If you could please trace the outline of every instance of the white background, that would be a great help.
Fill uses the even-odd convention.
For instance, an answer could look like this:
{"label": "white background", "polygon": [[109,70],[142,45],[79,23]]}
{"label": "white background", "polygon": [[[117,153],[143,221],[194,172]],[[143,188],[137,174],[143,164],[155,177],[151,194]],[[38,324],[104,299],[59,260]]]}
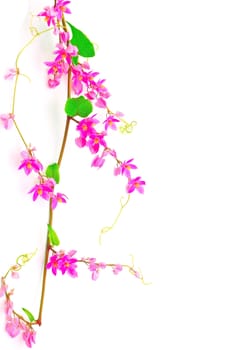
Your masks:
{"label": "white background", "polygon": [[[112,95],[110,102],[111,109],[124,112],[126,119],[139,122],[132,135],[113,135],[111,143],[122,160],[134,158],[139,168],[137,172],[147,181],[144,197],[135,193],[114,230],[107,234],[100,248],[98,242],[99,229],[113,221],[118,209],[119,198],[124,192],[124,182],[112,176],[113,163],[99,170],[90,169],[91,155],[87,151],[78,149],[74,144],[75,130],[71,131],[64,159],[59,190],[69,196],[68,205],[57,208],[54,217],[54,227],[58,231],[63,249],[77,249],[81,256],[94,256],[110,262],[130,262],[129,254],[134,254],[136,264],[142,269],[146,281],[153,283],[147,287],[125,272],[117,278],[104,271],[97,282],[92,282],[89,271],[80,266],[79,277],[76,281],[65,276],[54,278],[49,275],[44,310],[43,325],[38,331],[35,349],[70,347],[74,349],[97,349],[198,350],[215,349],[232,350],[231,328],[232,324],[232,288],[231,277],[232,181],[231,64],[232,60],[231,39],[231,5],[229,1],[139,1],[73,0],[71,22],[86,33],[98,46],[97,55],[90,63],[93,69],[101,72]],[[38,249],[37,256],[22,271],[20,280],[15,283],[15,304],[37,313],[39,300],[41,271],[47,216],[46,204],[41,201],[34,203],[26,193],[33,185],[33,177],[27,178],[17,168],[19,153],[23,147],[14,129],[7,131],[0,129],[1,191],[1,214],[0,275],[4,273],[20,254]],[[65,99],[65,88],[49,91],[45,88],[46,76],[42,62],[50,59],[54,41],[49,33],[35,42],[20,59],[20,69],[31,77],[31,83],[21,78],[16,106],[17,120],[27,141],[36,146],[38,158],[46,165],[57,160],[64,122],[63,106]],[[1,43],[0,72],[2,77],[8,67],[12,67],[17,53],[30,36],[28,29],[30,11],[36,13],[50,3],[43,1],[9,0],[1,5]],[[5,350],[26,348],[19,340],[9,338],[4,329],[4,315],[0,314],[0,348]],[[1,79],[0,84],[0,113],[8,112],[11,102],[12,84]]]}

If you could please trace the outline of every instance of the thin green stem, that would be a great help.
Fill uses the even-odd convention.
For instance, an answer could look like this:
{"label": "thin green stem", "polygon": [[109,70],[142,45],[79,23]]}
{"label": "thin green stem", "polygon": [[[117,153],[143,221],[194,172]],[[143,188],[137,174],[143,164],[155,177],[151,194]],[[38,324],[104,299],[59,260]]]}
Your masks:
{"label": "thin green stem", "polygon": [[[18,83],[20,73],[19,68],[19,60],[24,51],[30,46],[37,37],[51,30],[50,28],[40,32],[36,32],[36,33],[22,48],[17,54],[15,62],[16,74],[13,91],[12,103],[11,114],[15,114],[16,97],[17,93]],[[28,146],[25,140],[21,131],[20,130],[18,125],[14,119],[14,124],[19,135],[26,148],[28,148]]]}
{"label": "thin green stem", "polygon": [[16,68],[18,68],[18,62],[20,57],[27,47],[29,47],[36,38],[41,35],[47,32],[51,31],[51,28],[38,32],[36,32],[34,36],[26,43],[18,53],[16,57],[15,64]]}
{"label": "thin green stem", "polygon": [[30,148],[29,147],[24,138],[15,120],[13,120],[15,127],[16,128],[19,135],[21,139],[24,144],[26,149]]}
{"label": "thin green stem", "polygon": [[119,219],[121,215],[123,210],[128,203],[130,199],[130,195],[129,194],[125,202],[123,204],[124,197],[121,197],[120,202],[120,209],[114,221],[111,226],[107,226],[101,229],[99,237],[99,243],[101,246],[102,240],[102,235],[105,234],[114,228]]}
{"label": "thin green stem", "polygon": [[13,94],[12,101],[12,107],[11,112],[14,116],[15,111],[15,107],[16,95],[17,90],[18,82],[19,75],[17,71],[14,84]]}

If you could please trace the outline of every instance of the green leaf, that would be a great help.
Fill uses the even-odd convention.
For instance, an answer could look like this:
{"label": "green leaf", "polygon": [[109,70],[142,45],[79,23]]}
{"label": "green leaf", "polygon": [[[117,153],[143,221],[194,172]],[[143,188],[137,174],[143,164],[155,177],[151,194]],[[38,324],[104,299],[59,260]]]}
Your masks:
{"label": "green leaf", "polygon": [[53,178],[57,184],[59,183],[60,179],[59,169],[59,165],[56,163],[55,163],[48,165],[48,166],[45,173],[48,178]]}
{"label": "green leaf", "polygon": [[48,234],[51,245],[56,246],[58,246],[60,243],[60,241],[57,234],[53,228],[52,228],[50,224],[47,224],[48,228]]}
{"label": "green leaf", "polygon": [[70,41],[72,45],[76,46],[78,50],[78,54],[83,57],[94,57],[95,55],[95,51],[94,46],[87,36],[81,31],[68,22],[67,22],[71,29],[72,33],[72,37],[71,41]]}
{"label": "green leaf", "polygon": [[87,117],[92,111],[93,109],[92,103],[87,99],[83,96],[79,96],[78,98],[71,98],[67,99],[65,106],[65,111],[68,116],[73,117],[78,115],[79,116],[83,118]]}
{"label": "green leaf", "polygon": [[74,65],[78,65],[78,56],[74,56],[76,57],[72,57],[72,62]]}
{"label": "green leaf", "polygon": [[35,319],[33,315],[30,311],[25,308],[22,308],[22,309],[27,316],[30,322],[33,322]]}

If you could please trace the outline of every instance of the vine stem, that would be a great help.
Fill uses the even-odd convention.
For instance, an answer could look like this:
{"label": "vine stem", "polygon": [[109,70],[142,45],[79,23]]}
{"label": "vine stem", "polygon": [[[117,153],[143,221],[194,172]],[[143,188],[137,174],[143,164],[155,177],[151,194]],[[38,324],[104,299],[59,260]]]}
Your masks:
{"label": "vine stem", "polygon": [[128,203],[130,199],[130,195],[129,194],[125,202],[123,204],[123,197],[121,197],[120,202],[120,209],[114,221],[111,226],[107,226],[102,228],[100,232],[99,239],[99,243],[101,246],[102,240],[102,235],[105,234],[114,228],[114,227],[118,221],[121,215],[123,210]]}
{"label": "vine stem", "polygon": [[[40,325],[42,324],[42,317],[43,309],[45,294],[46,279],[47,275],[47,270],[46,266],[48,261],[49,255],[49,241],[48,230],[47,233],[46,244],[45,251],[44,262],[43,271],[42,284],[40,302],[39,311],[37,320],[37,324]],[[49,205],[49,221],[48,219],[49,225],[52,225],[53,217],[53,212],[51,199],[50,198]]]}
{"label": "vine stem", "polygon": [[[47,235],[44,260],[42,282],[41,293],[39,311],[37,322],[38,326],[42,324],[42,318],[46,287],[47,273],[47,265],[49,257],[50,244],[49,237],[49,231],[47,231]],[[66,122],[63,136],[62,141],[61,149],[60,150],[57,163],[60,168],[62,161],[66,144],[68,136],[68,134],[70,123],[70,119],[68,115],[66,117]],[[71,70],[69,67],[67,78],[67,98],[71,98]],[[48,223],[51,227],[52,226],[53,218],[53,212],[51,199],[50,198],[49,205],[49,214]],[[63,15],[62,21],[63,27],[66,32],[67,32],[67,28],[66,23],[64,16]]]}
{"label": "vine stem", "polygon": [[[30,46],[37,37],[49,31],[51,31],[51,29],[50,28],[40,32],[36,32],[36,33],[22,48],[17,54],[15,62],[16,74],[13,91],[12,103],[11,114],[14,115],[15,113],[16,96],[17,94],[18,82],[20,73],[19,68],[19,60],[24,51]],[[22,141],[26,148],[27,149],[29,148],[27,143],[17,123],[14,118],[13,122]]]}
{"label": "vine stem", "polygon": [[[44,259],[43,268],[42,283],[40,301],[38,316],[37,320],[32,324],[38,324],[40,327],[42,323],[42,319],[43,309],[45,296],[47,273],[47,265],[49,257],[50,244],[49,237],[49,232],[47,229],[47,234],[46,241]],[[51,28],[38,32],[36,32],[33,36],[22,48],[18,53],[16,57],[15,64],[16,73],[14,85],[13,90],[12,103],[11,114],[14,115],[15,113],[16,98],[18,87],[19,75],[25,75],[20,73],[19,66],[19,60],[24,51],[31,45],[38,36],[47,32],[51,31]],[[66,121],[62,143],[58,158],[58,165],[60,166],[62,161],[65,148],[68,136],[69,127],[71,118],[68,116],[66,116]],[[13,118],[13,122],[16,129],[21,140],[27,149],[30,149],[16,121]],[[67,77],[67,98],[70,98],[71,94],[71,69],[69,69]],[[52,202],[50,198],[49,202],[48,225],[52,226],[53,220],[53,215]],[[64,16],[63,15],[62,22],[62,26],[64,31],[68,31],[66,23]],[[18,317],[24,319],[23,317],[17,314]],[[55,5],[56,5],[56,0],[54,1]]]}

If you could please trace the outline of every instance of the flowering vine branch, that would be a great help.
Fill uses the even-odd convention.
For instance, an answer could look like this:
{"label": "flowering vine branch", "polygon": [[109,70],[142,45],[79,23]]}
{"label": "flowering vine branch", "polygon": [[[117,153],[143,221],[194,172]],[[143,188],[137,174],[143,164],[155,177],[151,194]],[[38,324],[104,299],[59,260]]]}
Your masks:
{"label": "flowering vine branch", "polygon": [[[14,289],[10,289],[7,282],[9,278],[19,278],[19,272],[33,257],[36,253],[24,254],[19,256],[16,261],[1,278],[0,297],[4,297],[4,306],[6,318],[5,329],[12,338],[21,335],[27,346],[32,347],[36,340],[36,325],[41,327],[46,286],[47,274],[50,269],[55,277],[58,273],[70,275],[73,279],[78,277],[78,266],[83,263],[91,274],[92,280],[96,281],[101,271],[105,269],[111,269],[114,275],[118,275],[121,271],[126,270],[145,284],[142,272],[134,267],[134,257],[130,264],[110,263],[101,262],[92,257],[76,257],[77,251],[73,250],[66,251],[57,248],[60,244],[60,239],[53,226],[53,213],[57,206],[68,202],[67,194],[56,192],[56,186],[60,181],[60,171],[70,127],[74,126],[77,133],[74,142],[78,148],[87,148],[93,156],[91,167],[102,168],[107,159],[112,158],[116,164],[113,170],[114,176],[122,176],[126,179],[125,191],[128,199],[120,198],[120,209],[112,225],[104,227],[101,231],[99,239],[101,243],[101,236],[113,228],[116,224],[124,208],[128,203],[132,193],[136,191],[143,194],[145,182],[142,178],[131,174],[138,169],[132,158],[123,162],[119,159],[116,152],[108,143],[108,137],[111,131],[119,130],[123,133],[131,133],[137,122],[127,122],[121,112],[112,112],[107,104],[110,94],[105,85],[105,79],[99,79],[99,73],[92,70],[87,59],[95,56],[94,46],[87,36],[72,24],[66,20],[66,16],[72,13],[69,7],[71,0],[55,0],[53,6],[47,6],[36,16],[38,20],[44,21],[47,28],[39,32],[35,26],[30,28],[32,37],[19,52],[15,61],[15,67],[8,70],[4,79],[14,79],[14,83],[11,112],[0,115],[0,124],[7,130],[14,126],[25,148],[21,153],[21,160],[17,167],[24,172],[26,176],[35,176],[35,185],[27,191],[32,197],[32,201],[45,200],[48,204],[48,217],[44,257],[42,282],[39,311],[37,318],[27,308],[22,308],[23,313],[16,311],[13,302]],[[26,141],[19,126],[20,117],[16,112],[16,100],[19,76],[25,77],[30,81],[29,77],[20,71],[19,60],[28,47],[39,37],[49,31],[57,38],[57,43],[53,51],[54,60],[43,62],[47,68],[47,84],[49,89],[54,89],[64,82],[66,85],[67,97],[64,109],[66,120],[61,146],[56,162],[45,167],[36,155],[36,148]],[[103,121],[99,110],[105,111],[105,117]]]}

